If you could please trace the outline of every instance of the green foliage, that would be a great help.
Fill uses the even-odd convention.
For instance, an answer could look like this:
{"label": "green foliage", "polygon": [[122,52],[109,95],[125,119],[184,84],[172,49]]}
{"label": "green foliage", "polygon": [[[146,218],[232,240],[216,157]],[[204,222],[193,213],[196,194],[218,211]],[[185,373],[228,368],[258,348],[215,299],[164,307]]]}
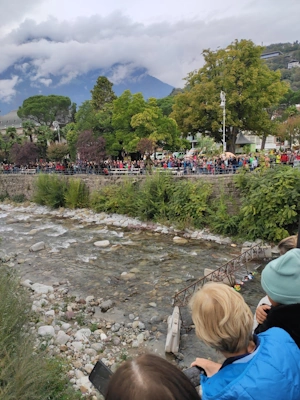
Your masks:
{"label": "green foliage", "polygon": [[[224,193],[221,193],[220,197],[215,199],[211,203],[209,211],[208,224],[211,230],[219,234],[226,235],[236,236],[238,234],[239,222],[239,215],[231,215],[229,212],[229,207],[234,201],[233,197],[228,198]],[[236,209],[238,210],[238,206]]]}
{"label": "green foliage", "polygon": [[46,205],[52,208],[57,208],[65,206],[65,196],[67,188],[66,180],[59,177],[55,175],[40,174],[36,180],[34,196],[33,197],[33,201],[41,205]]}
{"label": "green foliage", "polygon": [[53,143],[48,147],[47,152],[47,156],[49,160],[54,161],[62,161],[64,158],[68,153],[68,148],[67,144],[63,143]]}
{"label": "green foliage", "polygon": [[216,51],[208,50],[203,51],[205,65],[198,71],[191,72],[186,79],[187,83],[185,92],[176,96],[172,115],[181,130],[186,134],[200,131],[208,134],[218,142],[222,140],[222,109],[220,105],[220,93],[222,89],[226,94],[226,141],[230,151],[234,151],[237,134],[239,130],[251,130],[255,132],[263,132],[265,125],[269,123],[270,118],[267,109],[277,104],[288,89],[287,85],[280,81],[280,73],[271,71],[260,58],[263,48],[255,45],[251,40],[236,40],[224,49]]}
{"label": "green foliage", "polygon": [[171,175],[167,173],[162,172],[147,177],[140,185],[136,200],[137,212],[139,217],[143,220],[152,220],[157,221],[166,220],[168,217],[168,209],[170,200],[173,193],[174,187],[174,181]]}
{"label": "green foliage", "polygon": [[89,203],[89,190],[86,184],[82,180],[78,179],[70,179],[68,183],[67,188],[65,194],[65,203],[66,207],[74,209],[77,208],[83,208],[88,207]]}
{"label": "green foliage", "polygon": [[195,183],[183,180],[177,181],[168,173],[161,172],[156,174],[147,176],[145,180],[138,182],[130,180],[126,180],[120,185],[112,185],[106,186],[96,193],[92,193],[91,204],[92,208],[98,212],[111,212],[138,217],[143,220],[151,220],[159,222],[164,222],[168,221],[182,227],[190,226],[199,227],[205,225],[205,217],[208,206],[208,200],[211,193],[211,185],[203,182]]}
{"label": "green foliage", "polygon": [[120,184],[116,185],[114,184],[108,185],[103,188],[98,192],[92,192],[90,203],[93,210],[97,212],[108,212],[115,213],[124,214],[132,216],[137,216],[136,211],[136,193],[138,189],[138,184],[134,181],[129,178],[123,180]]}
{"label": "green foliage", "polygon": [[208,210],[209,198],[211,194],[211,185],[208,183],[201,180],[195,183],[187,180],[180,180],[175,184],[173,191],[168,207],[167,215],[169,220],[173,221],[180,226],[188,227],[189,225],[198,228],[205,226],[206,221],[206,214]]}
{"label": "green foliage", "polygon": [[241,221],[239,228],[240,234],[251,239],[261,238],[269,240],[278,241],[296,231],[300,210],[300,171],[287,167],[282,167],[274,169],[265,169],[256,171],[256,173],[250,174],[245,172],[237,175],[235,181],[243,196],[243,203],[240,214]]}
{"label": "green foliage", "polygon": [[15,400],[19,399],[26,400],[70,400],[82,398],[69,386],[65,366],[57,359],[48,359],[45,353],[40,351],[34,350],[34,339],[31,334],[27,324],[30,317],[30,306],[27,293],[20,287],[17,279],[2,264],[0,267],[0,296],[1,300],[0,315],[0,322],[1,326],[0,333],[0,398],[7,400]]}
{"label": "green foliage", "polygon": [[104,76],[99,76],[93,90],[91,90],[92,97],[91,104],[94,110],[98,111],[103,109],[107,103],[111,103],[117,98],[113,90],[112,91],[113,84]]}
{"label": "green foliage", "polygon": [[54,95],[45,96],[43,95],[37,95],[28,98],[24,100],[22,105],[17,112],[19,117],[23,119],[29,119],[43,125],[51,126],[54,121],[58,118],[68,118],[71,105],[71,101],[69,97]]}
{"label": "green foliage", "polygon": [[26,196],[22,193],[20,194],[18,194],[11,196],[11,200],[14,202],[18,203],[22,203],[22,202],[26,201]]}

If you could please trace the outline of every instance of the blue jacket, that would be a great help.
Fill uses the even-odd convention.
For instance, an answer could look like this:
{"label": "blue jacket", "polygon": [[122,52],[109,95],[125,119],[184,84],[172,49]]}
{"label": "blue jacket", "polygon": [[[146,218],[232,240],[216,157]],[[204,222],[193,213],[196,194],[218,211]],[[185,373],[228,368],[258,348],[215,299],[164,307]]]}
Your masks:
{"label": "blue jacket", "polygon": [[300,350],[289,334],[282,329],[278,328],[272,328],[258,335],[259,341],[259,345],[254,352],[227,365],[220,369],[216,374],[209,378],[203,375],[201,376],[202,396],[202,400],[300,400]]}

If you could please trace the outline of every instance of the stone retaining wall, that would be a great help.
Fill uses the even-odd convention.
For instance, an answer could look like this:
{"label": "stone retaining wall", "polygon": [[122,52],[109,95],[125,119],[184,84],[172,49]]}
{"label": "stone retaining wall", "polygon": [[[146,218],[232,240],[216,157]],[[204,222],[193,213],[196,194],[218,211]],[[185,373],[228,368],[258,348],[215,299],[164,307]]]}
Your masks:
{"label": "stone retaining wall", "polygon": [[[28,175],[0,174],[0,196],[7,193],[11,197],[20,195],[24,195],[26,199],[31,200],[34,192],[34,185],[38,175]],[[239,195],[233,183],[233,176],[231,175],[219,176],[221,175],[213,176],[198,175],[192,176],[183,176],[175,177],[175,179],[182,180],[188,179],[193,181],[201,179],[201,180],[208,181],[213,184],[213,196],[216,197],[223,193],[226,195],[233,194],[235,199],[239,199]],[[112,183],[118,184],[123,180],[129,178],[122,176],[108,176],[84,175],[66,176],[62,175],[62,179],[79,178],[85,182],[91,191],[98,190],[102,187]],[[145,179],[145,176],[135,176],[131,179],[138,180]]]}

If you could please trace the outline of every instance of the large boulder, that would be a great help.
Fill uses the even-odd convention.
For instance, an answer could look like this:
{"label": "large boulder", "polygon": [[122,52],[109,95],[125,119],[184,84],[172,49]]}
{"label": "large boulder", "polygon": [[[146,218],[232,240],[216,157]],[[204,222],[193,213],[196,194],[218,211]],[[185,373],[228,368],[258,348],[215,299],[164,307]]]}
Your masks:
{"label": "large boulder", "polygon": [[30,247],[29,251],[34,252],[40,251],[45,249],[45,247],[46,247],[44,242],[40,242],[36,243]]}

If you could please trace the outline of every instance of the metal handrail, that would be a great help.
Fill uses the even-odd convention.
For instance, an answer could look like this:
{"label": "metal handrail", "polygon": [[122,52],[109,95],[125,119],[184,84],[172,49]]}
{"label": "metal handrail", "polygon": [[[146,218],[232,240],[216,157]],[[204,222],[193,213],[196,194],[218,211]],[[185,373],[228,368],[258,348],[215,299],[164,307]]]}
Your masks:
{"label": "metal handrail", "polygon": [[262,242],[250,248],[213,271],[180,291],[176,293],[173,299],[173,305],[176,306],[182,307],[187,305],[190,299],[196,290],[201,287],[206,283],[210,281],[221,282],[226,279],[230,282],[228,283],[233,286],[235,282],[234,273],[239,270],[242,262],[247,262],[253,259],[259,255],[264,251]]}

